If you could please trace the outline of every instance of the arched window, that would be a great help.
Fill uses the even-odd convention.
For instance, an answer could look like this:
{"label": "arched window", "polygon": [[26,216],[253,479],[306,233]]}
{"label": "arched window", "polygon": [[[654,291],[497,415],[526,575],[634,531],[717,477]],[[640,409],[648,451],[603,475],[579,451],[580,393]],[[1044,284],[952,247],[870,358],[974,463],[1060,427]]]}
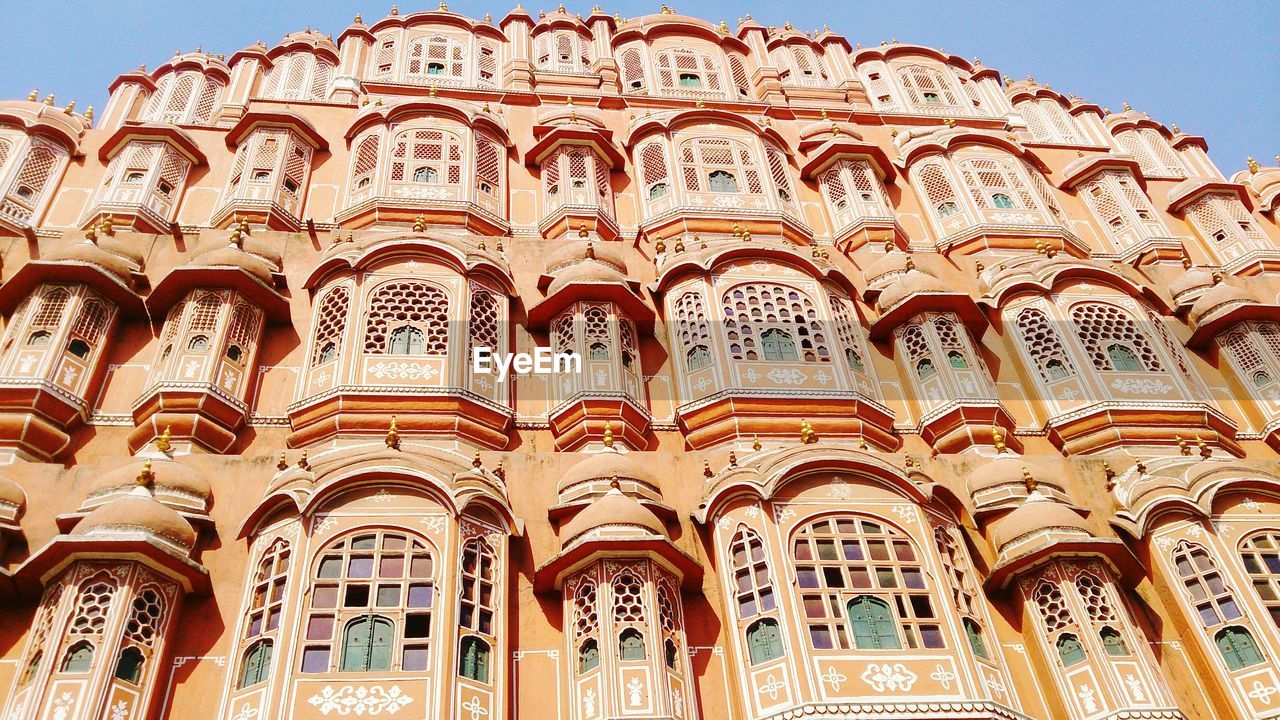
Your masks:
{"label": "arched window", "polygon": [[[924,648],[944,648],[942,631],[926,581],[922,562],[911,540],[903,533],[879,520],[853,515],[842,515],[816,521],[802,528],[793,540],[793,551],[798,585],[807,620],[811,643],[815,649],[853,648],[850,631],[865,633],[859,642],[890,643],[888,633],[880,623],[888,621],[897,647]],[[838,616],[842,609],[850,613],[846,619]]]}
{"label": "arched window", "polygon": [[502,186],[502,174],[504,157],[499,144],[491,138],[477,134],[475,148],[475,183],[477,192],[492,199],[499,197]]}
{"label": "arched window", "polygon": [[488,543],[481,538],[473,538],[465,544],[462,554],[462,588],[459,623],[464,628],[492,636],[494,631],[494,618],[496,601],[495,588],[496,559]]}
{"label": "arched window", "polygon": [[864,347],[862,342],[858,323],[855,322],[850,302],[846,298],[833,294],[830,298],[833,323],[835,327],[837,338],[844,350],[845,357],[852,370],[858,373],[866,372],[866,364],[863,358]]}
{"label": "arched window", "polygon": [[1262,663],[1264,659],[1254,639],[1247,629],[1237,626],[1233,626],[1222,629],[1215,635],[1214,640],[1229,670],[1234,671]]}
{"label": "arched window", "polygon": [[374,174],[377,169],[380,139],[378,135],[371,135],[360,141],[353,155],[351,191],[354,199],[360,198],[368,194],[373,185]]}
{"label": "arched window", "polygon": [[696,346],[688,351],[686,355],[687,366],[689,370],[696,370],[711,366],[712,359],[710,351],[704,346]]}
{"label": "arched window", "polygon": [[1145,175],[1161,177],[1185,177],[1186,173],[1177,154],[1161,132],[1153,128],[1129,129],[1116,133],[1116,140],[1126,152],[1134,156]]}
{"label": "arched window", "polygon": [[628,48],[621,53],[619,62],[621,73],[624,93],[642,93],[645,89],[645,79],[644,62],[639,51],[634,48]]}
{"label": "arched window", "polygon": [[79,673],[88,672],[92,664],[94,652],[94,647],[88,640],[78,642],[71,646],[65,654],[61,667],[61,672],[70,673]]}
{"label": "arched window", "polygon": [[748,627],[746,635],[751,664],[755,665],[782,657],[784,652],[779,626],[776,620],[772,618],[764,618],[757,621]]}
{"label": "arched window", "polygon": [[1104,627],[1099,633],[1103,646],[1109,656],[1127,656],[1131,654],[1123,638],[1119,632],[1113,628],[1109,627]]}
{"label": "arched window", "polygon": [[341,338],[348,321],[347,317],[350,303],[350,290],[345,287],[337,287],[326,294],[321,302],[316,317],[315,346],[315,354],[312,361],[313,366],[324,364],[333,361],[338,357]]}
{"label": "arched window", "polygon": [[411,328],[418,331],[418,354],[439,355],[447,352],[449,322],[447,297],[441,289],[426,283],[405,280],[388,283],[379,287],[370,298],[365,341],[365,352],[371,354],[395,353],[398,347],[410,349],[414,347],[413,333],[402,334],[401,346],[393,346],[396,336],[395,331]]}
{"label": "arched window", "polygon": [[686,140],[680,144],[679,158],[685,189],[690,192],[710,192],[763,194],[764,190],[760,169],[761,164],[752,148],[742,141],[724,137],[699,137]]}
{"label": "arched window", "polygon": [[424,542],[407,534],[385,530],[352,533],[328,545],[315,561],[303,634],[302,673],[323,673],[333,671],[335,630],[341,628],[341,644],[336,663],[339,668],[388,669],[394,664],[403,670],[426,670],[434,599],[433,557]]}
{"label": "arched window", "polygon": [[1206,629],[1243,617],[1237,602],[1213,560],[1202,546],[1182,541],[1174,550],[1172,557],[1178,575],[1182,581],[1200,621]]}
{"label": "arched window", "polygon": [[563,73],[585,73],[590,67],[589,42],[571,30],[560,30],[553,32],[545,32],[538,35],[535,40],[535,55],[537,66],[540,70]]}
{"label": "arched window", "polygon": [[115,668],[114,677],[132,684],[138,684],[140,679],[144,662],[144,655],[137,647],[126,647],[121,652]]}
{"label": "arched window", "polygon": [[919,168],[917,175],[917,181],[929,205],[933,208],[939,219],[944,219],[960,212],[959,199],[955,186],[945,169],[936,161],[931,161]]}
{"label": "arched window", "polygon": [[688,370],[696,370],[710,366],[712,359],[708,345],[709,341],[709,322],[703,305],[702,296],[696,292],[690,291],[681,295],[675,304],[676,323],[675,327],[679,342],[685,350],[686,366]]}
{"label": "arched window", "polygon": [[1266,530],[1247,537],[1240,545],[1241,560],[1252,582],[1252,586],[1275,623],[1280,627],[1280,531]]}
{"label": "arched window", "polygon": [[[429,129],[405,130],[397,135],[391,149],[390,182],[395,183],[427,183],[451,186],[461,186],[463,181],[463,143],[458,135],[447,130]],[[450,199],[461,199],[446,190],[442,190]]]}
{"label": "arched window", "polygon": [[785,286],[753,283],[738,286],[725,293],[722,299],[726,333],[731,356],[736,360],[768,360],[779,361],[830,362],[830,356],[824,326],[811,299],[797,290]]}
{"label": "arched window", "polygon": [[73,339],[68,345],[68,350],[72,355],[85,360],[89,354],[91,349],[88,343],[79,339]]}
{"label": "arched window", "polygon": [[1123,249],[1149,238],[1169,235],[1168,231],[1158,218],[1149,200],[1129,173],[1111,170],[1099,173],[1078,188],[1078,194],[1089,207],[1099,224],[1118,248]]}
{"label": "arched window", "polygon": [[578,656],[578,673],[585,673],[598,667],[600,662],[600,657],[598,644],[595,639],[588,639],[579,647]]}
{"label": "arched window", "polygon": [[852,630],[855,648],[866,650],[901,649],[901,640],[898,635],[896,624],[887,602],[879,598],[861,594],[848,602],[848,615]]}
{"label": "arched window", "polygon": [[[905,66],[898,69],[898,76],[903,88],[906,92],[909,102],[917,110],[932,113],[947,111],[961,111],[963,107],[943,72],[935,68],[917,64]],[[971,112],[959,112],[958,114],[971,114]]]}
{"label": "arched window", "polygon": [[627,628],[619,635],[619,651],[621,660],[645,660],[646,654],[643,636],[640,631],[634,628]]}
{"label": "arched window", "polygon": [[975,655],[982,659],[989,659],[979,621],[978,592],[974,584],[972,567],[964,550],[954,532],[945,526],[940,525],[934,528],[934,539],[951,592],[952,600],[962,616],[966,636]]}
{"label": "arched window", "polygon": [[1036,100],[1030,99],[1019,102],[1015,107],[1026,121],[1034,140],[1045,142],[1065,144],[1084,144],[1085,142],[1077,128],[1075,121],[1055,99],[1046,97]]}
{"label": "arched window", "polygon": [[1075,370],[1055,328],[1041,310],[1034,308],[1027,308],[1020,312],[1016,321],[1023,345],[1044,382],[1053,382],[1074,375]]}
{"label": "arched window", "polygon": [[868,161],[846,159],[837,162],[819,175],[818,182],[838,225],[842,227],[858,219],[871,217],[882,218],[891,215],[880,180]]}
{"label": "arched window", "polygon": [[268,678],[270,669],[274,646],[273,641],[266,639],[258,642],[251,646],[245,654],[243,659],[240,676],[237,685],[237,690],[262,682]]}
{"label": "arched window", "polygon": [[356,618],[348,623],[344,632],[339,670],[345,672],[390,671],[394,640],[394,624],[389,619],[375,615],[364,615]]}
{"label": "arched window", "polygon": [[977,622],[971,618],[964,618],[963,623],[966,637],[975,656],[982,659],[989,659],[981,629]]}
{"label": "arched window", "polygon": [[325,99],[325,94],[333,64],[306,51],[292,52],[278,59],[267,77],[263,94],[267,97],[285,100],[303,100],[320,101]]}
{"label": "arched window", "polygon": [[991,157],[980,157],[958,160],[957,167],[973,200],[979,208],[1016,209],[1039,210],[1040,205],[1014,162],[1010,159]]}
{"label": "arched window", "polygon": [[1096,369],[1100,371],[1164,371],[1162,366],[1144,331],[1128,313],[1113,305],[1097,303],[1087,303],[1074,306],[1071,315],[1078,335]]}
{"label": "arched window", "polygon": [[455,39],[440,35],[414,38],[409,44],[404,72],[409,82],[424,82],[443,81],[460,83],[466,81],[466,52],[462,43]]}
{"label": "arched window", "polygon": [[50,332],[41,330],[33,333],[28,337],[27,344],[30,346],[42,346],[47,345],[50,341],[52,336]]}
{"label": "arched window", "polygon": [[1069,667],[1086,659],[1085,649],[1078,639],[1074,634],[1066,633],[1060,635],[1056,643],[1057,652],[1064,667]]}
{"label": "arched window", "polygon": [[921,380],[926,380],[936,375],[936,369],[932,360],[927,358],[917,361],[916,366],[917,377]]}
{"label": "arched window", "polygon": [[290,564],[290,551],[288,543],[283,540],[277,540],[263,554],[254,576],[248,613],[248,623],[245,638],[255,638],[264,633],[273,631],[278,628],[283,612],[284,595],[287,584]]}
{"label": "arched window", "polygon": [[750,618],[759,613],[773,611],[776,606],[774,591],[770,578],[770,574],[761,539],[756,532],[748,528],[743,528],[738,531],[730,545],[730,554],[735,584],[738,615],[740,619]]}
{"label": "arched window", "polygon": [[479,638],[474,636],[467,636],[462,639],[460,646],[459,673],[461,677],[483,683],[489,683],[489,665],[490,649],[489,645]]}
{"label": "arched window", "polygon": [[390,346],[389,353],[395,355],[419,355],[424,353],[424,336],[422,330],[416,327],[408,326],[403,326],[392,330],[390,337]]}
{"label": "arched window", "polygon": [[719,63],[708,54],[685,48],[676,48],[658,51],[655,58],[655,65],[660,89],[674,94],[723,95],[724,87]]}

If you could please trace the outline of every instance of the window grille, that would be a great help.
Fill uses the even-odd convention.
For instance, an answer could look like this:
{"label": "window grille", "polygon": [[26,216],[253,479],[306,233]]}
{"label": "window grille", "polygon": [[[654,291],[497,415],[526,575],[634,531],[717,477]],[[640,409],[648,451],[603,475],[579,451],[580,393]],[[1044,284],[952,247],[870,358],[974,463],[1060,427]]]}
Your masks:
{"label": "window grille", "polygon": [[424,335],[423,354],[440,355],[447,353],[449,320],[447,297],[443,291],[425,283],[410,281],[395,281],[379,287],[370,299],[366,323],[365,352],[372,354],[383,354],[391,352],[390,335],[393,330],[403,327],[414,327]]}
{"label": "window grille", "polygon": [[680,296],[675,305],[676,315],[676,332],[685,356],[686,368],[693,371],[707,366],[711,363],[709,329],[709,322],[700,293],[689,291]]}
{"label": "window grille", "polygon": [[112,602],[117,590],[116,582],[103,575],[98,575],[82,584],[68,632],[71,635],[100,635],[106,627],[106,620],[111,608]]}
{"label": "window grille", "polygon": [[463,83],[467,80],[466,53],[463,43],[455,39],[439,35],[411,39],[409,43],[404,74],[406,81],[429,84],[442,82]]}
{"label": "window grille", "polygon": [[[1079,338],[1097,371],[1163,371],[1163,367],[1146,335],[1135,320],[1117,306],[1097,303],[1078,304],[1072,311],[1072,318]],[[1129,358],[1137,362],[1136,367],[1129,363]]]}
{"label": "window grille", "polygon": [[830,356],[825,331],[812,302],[807,296],[792,288],[762,283],[741,285],[725,293],[722,302],[730,354],[736,360],[758,361],[829,362]]}
{"label": "window grille", "polygon": [[966,112],[947,77],[938,69],[920,65],[909,65],[897,69],[898,76],[910,104],[914,110],[935,114],[945,112],[968,115],[973,113]]}
{"label": "window grille", "polygon": [[1242,612],[1225,578],[1206,550],[1200,545],[1182,541],[1175,548],[1172,555],[1174,565],[1196,615],[1203,627],[1208,629],[1242,618]]}
{"label": "window grille", "polygon": [[320,304],[316,322],[315,342],[313,347],[312,366],[329,362],[336,359],[342,353],[342,334],[347,324],[350,299],[350,290],[345,287],[337,287],[326,294]]}
{"label": "window grille", "polygon": [[704,96],[724,96],[724,84],[721,77],[721,70],[717,61],[707,54],[684,48],[676,48],[657,52],[655,60],[659,87],[664,92],[670,94]]}
{"label": "window grille", "polygon": [[449,131],[429,129],[405,130],[396,136],[392,147],[390,181],[394,183],[424,183],[458,186],[462,184],[463,160],[463,146],[460,137]]}
{"label": "window grille", "polygon": [[1016,322],[1023,344],[1043,382],[1053,382],[1064,379],[1075,374],[1075,368],[1057,332],[1050,321],[1041,310],[1029,308],[1019,313]]}
{"label": "window grille", "polygon": [[644,62],[639,51],[630,47],[622,52],[620,58],[624,93],[644,93],[646,89]]}
{"label": "window grille", "polygon": [[[692,138],[680,144],[681,169],[686,190],[692,192],[745,192],[758,195],[763,193],[760,165],[751,149],[743,142],[726,138]],[[725,174],[733,184],[727,187],[722,180],[719,188],[712,178],[719,173]]]}
{"label": "window grille", "polygon": [[756,532],[747,528],[742,528],[735,535],[730,545],[731,568],[733,572],[736,607],[739,619],[749,619],[761,613],[771,612],[776,609],[776,600],[762,541]]}
{"label": "window grille", "polygon": [[501,351],[499,320],[499,299],[493,292],[480,286],[472,284],[469,303],[468,322],[469,342],[470,348],[487,347],[494,351]]}
{"label": "window grille", "polygon": [[465,543],[462,551],[461,574],[462,585],[460,596],[459,624],[461,628],[491,637],[495,634],[494,619],[498,599],[496,595],[497,559],[490,545],[482,538],[473,538]]}

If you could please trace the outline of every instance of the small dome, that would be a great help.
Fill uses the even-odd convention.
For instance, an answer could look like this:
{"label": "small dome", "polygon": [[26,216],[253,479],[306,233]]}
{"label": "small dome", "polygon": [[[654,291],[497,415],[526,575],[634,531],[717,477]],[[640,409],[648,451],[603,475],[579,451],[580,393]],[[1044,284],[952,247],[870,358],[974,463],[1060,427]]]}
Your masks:
{"label": "small dome", "polygon": [[1036,481],[1046,480],[1049,476],[1048,472],[1042,467],[1020,456],[1009,454],[1002,454],[993,460],[974,469],[970,474],[966,482],[966,486],[971,496],[986,490],[1007,485],[1025,485],[1024,469]]}
{"label": "small dome", "polygon": [[1245,290],[1232,286],[1225,282],[1219,282],[1207,290],[1194,302],[1188,314],[1188,321],[1194,325],[1198,324],[1214,311],[1224,307],[1233,305],[1258,303],[1258,300]]}
{"label": "small dome", "polygon": [[617,246],[598,242],[570,242],[565,243],[548,254],[544,270],[550,274],[584,262],[592,262],[609,266],[624,274],[627,268],[621,253]]}
{"label": "small dome", "polygon": [[574,540],[594,530],[611,526],[640,526],[651,533],[666,538],[667,534],[664,524],[650,511],[633,498],[615,488],[596,500],[565,524],[561,531],[561,547],[566,546]]}
{"label": "small dome", "polygon": [[140,270],[140,265],[126,257],[106,249],[97,244],[87,241],[75,244],[64,250],[49,255],[48,262],[62,262],[83,263],[98,266],[121,281],[126,283],[130,282],[132,273]]}
{"label": "small dome", "polygon": [[194,547],[197,535],[189,523],[175,511],[160,503],[143,490],[114,500],[92,511],[79,522],[71,534],[81,536],[107,535],[114,531],[133,531],[140,530],[156,535],[187,549]]}
{"label": "small dome", "polygon": [[0,475],[0,503],[16,506],[20,509],[24,507],[26,499],[25,494],[21,487],[16,482],[6,477]]}
{"label": "small dome", "polygon": [[940,293],[947,292],[947,289],[938,278],[924,271],[917,269],[909,269],[904,276],[888,285],[880,295],[877,301],[882,311],[896,306],[911,296],[917,294]]}
{"label": "small dome", "polygon": [[238,268],[267,285],[271,285],[273,281],[272,275],[279,269],[261,257],[245,251],[232,243],[200,254],[191,261],[190,265],[198,267],[227,267]]}
{"label": "small dome", "polygon": [[1082,519],[1076,512],[1066,505],[1037,496],[1033,496],[996,523],[991,533],[991,537],[998,550],[1002,550],[1005,546],[1022,537],[1041,530],[1057,529],[1080,533],[1092,537],[1092,533],[1086,527]]}
{"label": "small dome", "polygon": [[626,284],[629,278],[610,265],[599,262],[584,261],[555,272],[553,278],[547,288],[546,295],[551,296],[568,286],[578,284]]}
{"label": "small dome", "polygon": [[[178,462],[162,460],[158,462],[152,461],[150,469],[154,477],[153,483],[154,487],[192,496],[207,501],[212,497],[212,488],[207,479],[200,473]],[[138,485],[137,479],[144,469],[146,461],[135,461],[103,474],[91,487],[88,494],[89,498],[115,490],[134,488]]]}
{"label": "small dome", "polygon": [[617,452],[601,452],[593,455],[570,468],[562,477],[557,486],[557,492],[561,493],[579,484],[596,480],[609,480],[616,476],[620,479],[637,481],[657,488],[658,484],[655,477],[637,461]]}
{"label": "small dome", "polygon": [[882,278],[887,278],[896,274],[905,274],[910,264],[911,255],[894,250],[887,253],[867,266],[863,274],[868,284],[875,284]]}
{"label": "small dome", "polygon": [[1202,267],[1192,267],[1169,282],[1168,289],[1172,296],[1176,299],[1190,291],[1208,287],[1214,284],[1214,275],[1209,269]]}

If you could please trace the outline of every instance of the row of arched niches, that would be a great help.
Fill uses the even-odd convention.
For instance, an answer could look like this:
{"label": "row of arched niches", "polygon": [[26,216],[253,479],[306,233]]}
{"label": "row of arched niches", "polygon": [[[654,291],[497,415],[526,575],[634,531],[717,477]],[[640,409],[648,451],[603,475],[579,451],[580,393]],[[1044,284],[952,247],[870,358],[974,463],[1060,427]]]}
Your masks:
{"label": "row of arched niches", "polygon": [[[1119,113],[936,49],[890,42],[863,49],[828,31],[706,22],[670,11],[637,18],[516,10],[500,21],[470,19],[444,8],[352,23],[336,40],[312,29],[224,57],[199,51],[119,76],[101,118],[38,98],[0,103],[0,236],[5,244],[0,345],[0,481],[0,717],[49,719],[426,717],[695,718],[1280,718],[1279,306],[1275,303],[1280,170],[1255,164],[1227,179],[1208,158],[1206,141],[1127,108]],[[538,347],[581,357],[581,371],[500,379],[472,364],[477,348],[529,352]]]}

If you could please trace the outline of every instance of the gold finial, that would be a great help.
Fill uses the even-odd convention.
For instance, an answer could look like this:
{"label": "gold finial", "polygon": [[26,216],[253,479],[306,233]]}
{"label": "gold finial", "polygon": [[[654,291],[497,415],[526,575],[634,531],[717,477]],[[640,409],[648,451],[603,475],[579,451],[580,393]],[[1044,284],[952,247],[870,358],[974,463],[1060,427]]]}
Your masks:
{"label": "gold finial", "polygon": [[952,128],[956,127],[956,120],[952,118],[944,118],[944,123],[947,127]]}
{"label": "gold finial", "polygon": [[708,478],[712,478],[714,476],[714,472],[711,469],[708,461],[704,459],[704,464],[703,471],[704,477]]}
{"label": "gold finial", "polygon": [[476,451],[473,456],[472,465],[474,469],[478,469],[482,468],[483,464],[479,451]]}
{"label": "gold finial", "polygon": [[589,237],[589,232],[587,227],[585,223],[580,223],[578,229],[578,238],[585,238]]}
{"label": "gold finial", "polygon": [[1125,102],[1122,102],[1122,106],[1125,111],[1132,111],[1132,108],[1129,103]]}
{"label": "gold finial", "polygon": [[742,239],[745,243],[751,241],[752,237],[751,231],[748,229],[743,229]]}
{"label": "gold finial", "polygon": [[505,480],[505,470],[503,461],[500,457],[495,468],[492,473],[501,480]]}
{"label": "gold finial", "polygon": [[496,251],[500,253],[504,251],[503,241],[501,237],[496,238],[496,248],[495,246]]}
{"label": "gold finial", "polygon": [[94,118],[94,109],[92,105],[89,105],[86,109],[84,116],[87,120],[91,122]]}
{"label": "gold finial", "polygon": [[1171,125],[1171,129],[1174,134],[1179,134],[1182,132],[1181,131],[1177,123],[1172,123]]}
{"label": "gold finial", "polygon": [[804,419],[801,423],[801,430],[800,434],[802,444],[812,444],[817,442],[817,435],[808,419]]}
{"label": "gold finial", "polygon": [[916,269],[916,266],[913,258],[909,256],[904,264],[904,269],[907,271],[912,271]]}
{"label": "gold finial", "polygon": [[1034,79],[1032,75],[1028,74],[1025,79],[1029,82],[1034,82]]}
{"label": "gold finial", "polygon": [[723,34],[729,34],[730,30],[725,20],[722,19],[719,23],[719,31]]}
{"label": "gold finial", "polygon": [[160,452],[167,453],[172,449],[170,440],[171,434],[171,430],[170,426],[166,425],[163,431],[156,441],[156,447]]}
{"label": "gold finial", "polygon": [[237,225],[232,231],[229,237],[230,245],[239,249],[243,247],[243,240],[242,233]]}
{"label": "gold finial", "polygon": [[859,450],[865,452],[869,451],[870,448],[864,436],[859,438]]}
{"label": "gold finial", "polygon": [[732,226],[732,233],[733,237],[740,238],[742,237],[743,231],[738,223],[734,223]]}
{"label": "gold finial", "polygon": [[73,113],[77,103],[78,102],[74,99],[64,108],[64,112],[69,113],[67,114]]}
{"label": "gold finial", "polygon": [[702,98],[698,98],[695,104],[695,108],[701,109],[705,108],[705,104]]}
{"label": "gold finial", "polygon": [[620,25],[623,23],[623,19],[619,12],[615,12],[613,18],[616,24]]}
{"label": "gold finial", "polygon": [[397,427],[397,419],[395,415],[392,415],[389,428],[386,434],[385,441],[386,446],[391,449],[400,449],[400,434]]}
{"label": "gold finial", "polygon": [[434,97],[438,96],[438,89],[436,85],[432,84],[429,90],[429,96]]}
{"label": "gold finial", "polygon": [[448,8],[446,3],[442,1],[438,5],[438,10],[442,12],[447,12]]}
{"label": "gold finial", "polygon": [[391,8],[390,15],[395,16],[399,15],[398,5],[394,4],[393,4]]}
{"label": "gold finial", "polygon": [[675,252],[680,253],[685,251],[685,245],[682,236],[676,238],[676,241],[673,249]]}
{"label": "gold finial", "polygon": [[594,243],[588,242],[586,248],[585,253],[585,257],[589,259],[595,259]]}
{"label": "gold finial", "polygon": [[484,238],[480,237],[478,242],[477,249],[484,252],[487,248]]}
{"label": "gold finial", "polygon": [[98,243],[97,242],[97,233],[95,228],[91,226],[84,232],[84,236],[87,242],[94,244]]}
{"label": "gold finial", "polygon": [[822,32],[825,33],[831,32],[829,27],[828,24],[824,23],[822,27]]}
{"label": "gold finial", "polygon": [[304,449],[301,454],[298,461],[298,467],[303,470],[310,470],[310,467],[308,455],[308,451]]}
{"label": "gold finial", "polygon": [[1031,473],[1027,467],[1023,466],[1021,470],[1024,486],[1029,494],[1035,491],[1038,485],[1038,482]]}
{"label": "gold finial", "polygon": [[787,31],[793,30],[792,29],[792,25],[790,21],[785,21],[783,29]]}
{"label": "gold finial", "polygon": [[112,214],[108,214],[104,219],[99,228],[102,233],[108,235],[112,235],[114,228],[114,219]]}
{"label": "gold finial", "polygon": [[731,450],[728,457],[729,466],[733,467],[737,467],[737,459],[736,452]]}
{"label": "gold finial", "polygon": [[1147,471],[1147,468],[1145,464],[1142,460],[1137,460],[1134,466],[1139,475],[1145,475]]}
{"label": "gold finial", "polygon": [[757,435],[753,437],[752,449],[757,452],[761,450],[762,445]]}
{"label": "gold finial", "polygon": [[288,469],[288,463],[286,458],[286,454],[283,450],[280,454],[279,459],[276,466],[279,471],[284,471]]}
{"label": "gold finial", "polygon": [[693,240],[699,244],[699,248],[704,250],[708,247],[706,241],[701,238],[699,234],[695,233],[693,239]]}
{"label": "gold finial", "polygon": [[1179,435],[1175,435],[1180,454],[1184,456],[1190,455],[1190,449],[1186,440]]}
{"label": "gold finial", "polygon": [[1186,251],[1185,246],[1181,252],[1181,263],[1185,270],[1190,270],[1193,264],[1191,259]]}
{"label": "gold finial", "polygon": [[413,227],[413,232],[425,232],[427,224],[425,215],[418,215],[415,219]]}
{"label": "gold finial", "polygon": [[35,102],[38,100],[39,94],[38,88],[32,90],[27,97],[27,101],[31,102]]}
{"label": "gold finial", "polygon": [[491,13],[487,12],[486,12],[483,20],[486,24],[490,24],[492,22],[492,18]]}
{"label": "gold finial", "polygon": [[136,482],[139,487],[151,488],[155,480],[155,475],[152,468],[152,459],[146,459],[136,478]]}
{"label": "gold finial", "polygon": [[487,114],[491,113],[492,111],[490,106],[488,102],[485,102],[483,106],[482,111]]}
{"label": "gold finial", "polygon": [[362,14],[359,12],[357,12],[354,17],[353,22],[355,24],[363,24]]}
{"label": "gold finial", "polygon": [[674,14],[674,10],[665,4],[661,6],[661,14]]}
{"label": "gold finial", "polygon": [[1002,426],[994,425],[992,429],[993,444],[997,453],[1003,453],[1007,451],[1006,439],[1006,431]]}
{"label": "gold finial", "polygon": [[614,444],[614,436],[610,420],[606,420],[603,437],[603,443],[605,447],[612,448]]}
{"label": "gold finial", "polygon": [[1249,170],[1250,174],[1255,174],[1261,169],[1261,165],[1251,156],[1247,158],[1247,163]]}
{"label": "gold finial", "polygon": [[655,243],[655,254],[661,254],[666,251],[666,247],[665,243],[663,239],[658,237]]}
{"label": "gold finial", "polygon": [[910,469],[916,466],[914,458],[907,454],[904,458],[904,467]]}
{"label": "gold finial", "polygon": [[239,224],[239,229],[243,235],[250,235],[250,225],[247,219],[242,219]]}
{"label": "gold finial", "polygon": [[1207,459],[1212,456],[1212,448],[1210,448],[1201,436],[1197,435],[1196,444],[1201,457]]}
{"label": "gold finial", "polygon": [[55,96],[52,92],[45,97],[43,101],[43,105],[50,106],[54,105],[55,100]]}
{"label": "gold finial", "polygon": [[610,479],[610,486],[611,490],[618,490],[620,493],[620,480],[619,476],[615,471]]}
{"label": "gold finial", "polygon": [[1111,466],[1108,461],[1104,460],[1102,462],[1102,467],[1105,479],[1106,489],[1111,490],[1115,484],[1114,479],[1116,475],[1115,471]]}
{"label": "gold finial", "polygon": [[828,112],[826,108],[822,108],[821,111],[821,119],[824,120],[830,120]]}

